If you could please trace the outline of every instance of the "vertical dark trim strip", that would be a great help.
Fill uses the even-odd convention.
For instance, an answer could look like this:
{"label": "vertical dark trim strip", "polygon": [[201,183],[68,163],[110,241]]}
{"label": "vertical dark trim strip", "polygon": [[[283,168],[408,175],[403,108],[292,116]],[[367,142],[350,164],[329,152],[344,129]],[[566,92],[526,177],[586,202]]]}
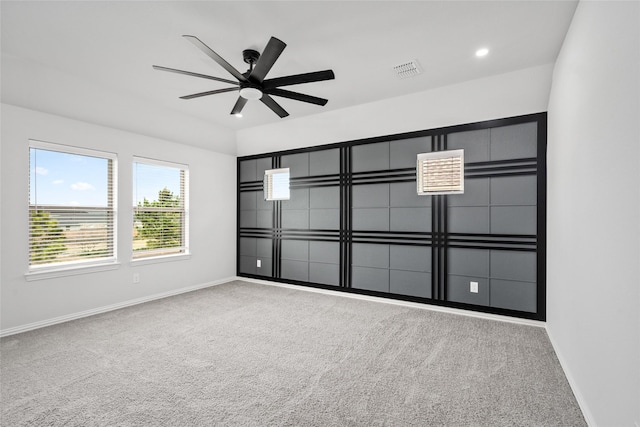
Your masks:
{"label": "vertical dark trim strip", "polygon": [[237,169],[236,174],[237,186],[236,209],[236,227],[237,231],[236,236],[236,275],[240,275],[240,224],[240,193],[240,181],[241,183],[240,173],[241,161],[239,157],[237,160]]}
{"label": "vertical dark trim strip", "polygon": [[344,232],[346,224],[345,213],[347,208],[345,205],[345,196],[346,188],[345,177],[344,179],[346,169],[344,165],[345,159],[345,147],[341,147],[339,150],[339,195],[340,198],[339,203],[340,216],[339,221],[339,286],[344,287],[346,282],[345,275],[345,232]]}
{"label": "vertical dark trim strip", "polygon": [[[448,220],[449,216],[448,207],[448,196],[444,195],[443,198],[443,207],[442,209],[443,219],[441,232],[443,233],[442,264],[442,287],[441,300],[447,300],[448,288],[448,237],[449,239],[448,230]],[[447,150],[448,148],[447,135],[445,134],[442,138],[442,149]]]}
{"label": "vertical dark trim strip", "polygon": [[352,168],[352,156],[351,147],[343,147],[340,152],[341,158],[340,180],[341,186],[341,228],[340,232],[341,250],[341,281],[340,286],[347,288],[351,288],[352,270],[351,264],[352,262]]}
{"label": "vertical dark trim strip", "polygon": [[[437,224],[438,216],[438,196],[425,196],[427,197],[431,197],[431,230],[432,234],[431,253],[431,274],[432,298],[436,300],[440,298],[439,291],[438,264],[438,234],[437,232],[438,228]],[[431,141],[431,151],[433,152],[438,151],[438,142],[439,136],[434,134]]]}
{"label": "vertical dark trim strip", "polygon": [[547,270],[546,265],[546,239],[547,231],[546,220],[547,180],[546,154],[547,152],[547,113],[542,113],[538,119],[537,126],[537,314],[540,320],[546,320],[546,274]]}

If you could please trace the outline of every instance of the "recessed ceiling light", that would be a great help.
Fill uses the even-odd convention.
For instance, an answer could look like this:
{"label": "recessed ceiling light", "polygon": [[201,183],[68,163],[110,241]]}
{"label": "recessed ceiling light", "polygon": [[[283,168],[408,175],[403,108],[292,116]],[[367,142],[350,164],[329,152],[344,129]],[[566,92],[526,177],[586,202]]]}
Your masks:
{"label": "recessed ceiling light", "polygon": [[489,52],[489,49],[485,48],[480,48],[482,49],[478,49],[475,54],[478,57],[482,57],[486,56]]}
{"label": "recessed ceiling light", "polygon": [[233,115],[238,118],[242,118],[243,117],[241,113],[237,113]]}

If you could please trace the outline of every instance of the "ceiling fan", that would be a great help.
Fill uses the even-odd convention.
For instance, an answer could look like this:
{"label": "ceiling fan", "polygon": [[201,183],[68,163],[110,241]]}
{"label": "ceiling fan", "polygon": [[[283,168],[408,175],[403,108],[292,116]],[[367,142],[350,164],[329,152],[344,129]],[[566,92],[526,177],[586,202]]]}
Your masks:
{"label": "ceiling fan", "polygon": [[335,75],[332,70],[327,70],[293,75],[268,79],[264,79],[286,46],[284,42],[274,37],[271,37],[262,54],[252,49],[243,50],[243,58],[245,63],[249,64],[249,69],[245,73],[241,73],[195,36],[182,35],[188,40],[238,80],[237,81],[165,67],[153,65],[153,69],[213,80],[234,85],[235,87],[226,88],[208,91],[180,97],[182,99],[190,99],[227,92],[239,91],[239,96],[230,114],[239,116],[248,100],[259,100],[282,118],[290,115],[270,95],[277,96],[314,104],[324,106],[329,100],[282,89],[279,87],[334,79]]}

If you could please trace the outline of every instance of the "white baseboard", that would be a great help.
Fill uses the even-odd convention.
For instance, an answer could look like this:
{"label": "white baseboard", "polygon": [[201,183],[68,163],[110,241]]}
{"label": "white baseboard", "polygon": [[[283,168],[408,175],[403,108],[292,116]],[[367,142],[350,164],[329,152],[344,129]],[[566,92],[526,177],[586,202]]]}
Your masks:
{"label": "white baseboard", "polygon": [[516,318],[488,313],[477,312],[440,306],[393,299],[345,292],[335,290],[296,285],[287,284],[265,280],[240,277],[235,277],[236,280],[267,285],[332,295],[369,301],[422,309],[465,316],[512,323],[545,328],[545,322],[533,320]]}
{"label": "white baseboard", "polygon": [[236,280],[236,276],[205,283],[147,296],[93,309],[40,321],[6,329],[0,330],[0,337],[8,336],[69,321],[111,311],[164,298],[181,294],[225,283]]}
{"label": "white baseboard", "polygon": [[568,367],[566,360],[556,344],[556,342],[550,330],[546,327],[546,331],[554,351],[557,357],[578,404],[581,410],[586,422],[589,427],[597,427],[597,425],[590,410],[585,399],[582,394]]}

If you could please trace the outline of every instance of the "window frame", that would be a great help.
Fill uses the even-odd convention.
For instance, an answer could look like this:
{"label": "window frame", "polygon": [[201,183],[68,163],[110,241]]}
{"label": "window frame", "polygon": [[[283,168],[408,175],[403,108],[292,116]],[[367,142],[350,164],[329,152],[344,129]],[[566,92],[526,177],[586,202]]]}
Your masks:
{"label": "window frame", "polygon": [[[133,196],[132,213],[131,258],[131,263],[138,265],[160,262],[190,257],[190,213],[189,209],[190,173],[188,164],[167,161],[140,156],[133,156],[131,167],[132,171],[131,187]],[[151,254],[154,250],[137,251],[133,249],[133,229],[135,226],[135,217],[138,207],[136,204],[136,190],[134,185],[137,181],[136,172],[135,168],[138,163],[150,166],[178,169],[181,171],[181,187],[183,203],[183,208],[172,210],[176,212],[181,212],[183,220],[181,233],[182,239],[182,244],[176,252],[165,254],[160,253],[155,255]],[[146,253],[150,255],[135,257],[136,253]],[[172,248],[161,248],[154,251],[159,252]]]}
{"label": "window frame", "polygon": [[[290,191],[291,189],[291,185],[290,168],[280,168],[274,169],[265,170],[263,179],[263,183],[264,201],[275,201],[290,200],[291,195]],[[269,192],[270,187],[273,190],[274,178],[275,175],[285,174],[286,172],[287,178],[287,197],[273,197],[273,191]],[[268,183],[271,182],[271,185]]]}
{"label": "window frame", "polygon": [[[27,199],[27,270],[25,276],[28,281],[78,274],[82,274],[95,271],[103,271],[117,268],[119,264],[118,258],[118,157],[116,153],[64,144],[48,142],[32,139],[28,139],[29,161]],[[76,260],[32,265],[31,260],[31,211],[39,204],[31,205],[31,188],[32,166],[36,167],[38,165],[31,165],[31,149],[104,159],[109,161],[107,168],[107,205],[103,208],[111,215],[111,232],[108,236],[107,245],[111,244],[111,252],[109,256],[85,260]],[[73,205],[58,205],[62,208],[68,208]],[[96,206],[84,206],[93,210]],[[76,208],[83,208],[82,204]]]}
{"label": "window frame", "polygon": [[[447,195],[464,194],[464,183],[465,179],[464,174],[464,149],[451,150],[437,151],[425,153],[420,153],[417,155],[416,170],[416,179],[417,193],[419,196],[432,195]],[[435,161],[446,159],[453,159],[455,158],[459,159],[459,169],[455,171],[458,176],[459,182],[459,189],[440,190],[430,191],[426,189],[427,185],[424,181],[424,175],[422,171],[424,162]]]}

